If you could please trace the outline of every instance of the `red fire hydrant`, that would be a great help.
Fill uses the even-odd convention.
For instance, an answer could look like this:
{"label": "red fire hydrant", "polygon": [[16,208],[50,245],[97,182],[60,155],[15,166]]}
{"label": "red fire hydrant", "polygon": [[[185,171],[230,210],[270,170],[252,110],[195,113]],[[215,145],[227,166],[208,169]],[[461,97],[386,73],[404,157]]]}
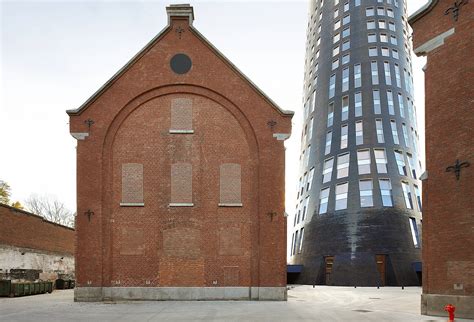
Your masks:
{"label": "red fire hydrant", "polygon": [[446,311],[449,313],[449,321],[454,321],[454,318],[455,306],[451,305],[453,304],[449,304],[445,306],[444,309]]}

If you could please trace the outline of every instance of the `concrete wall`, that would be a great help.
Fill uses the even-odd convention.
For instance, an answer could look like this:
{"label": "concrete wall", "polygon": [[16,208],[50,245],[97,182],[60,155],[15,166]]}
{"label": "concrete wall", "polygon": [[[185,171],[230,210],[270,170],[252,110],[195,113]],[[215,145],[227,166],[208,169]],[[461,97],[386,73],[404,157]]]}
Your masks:
{"label": "concrete wall", "polygon": [[71,254],[62,254],[39,250],[18,247],[7,245],[0,245],[0,274],[4,278],[18,279],[16,278],[34,279],[38,278],[52,280],[56,278],[60,275],[74,275],[74,256]]}

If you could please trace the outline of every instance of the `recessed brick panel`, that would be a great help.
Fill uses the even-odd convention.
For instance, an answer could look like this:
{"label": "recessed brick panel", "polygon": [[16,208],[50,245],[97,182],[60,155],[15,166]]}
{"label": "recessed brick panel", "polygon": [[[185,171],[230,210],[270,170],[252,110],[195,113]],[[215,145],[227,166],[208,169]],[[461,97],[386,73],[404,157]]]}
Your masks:
{"label": "recessed brick panel", "polygon": [[192,203],[192,165],[189,163],[176,163],[171,165],[171,203]]}
{"label": "recessed brick panel", "polygon": [[130,227],[122,227],[120,237],[120,255],[143,255],[145,252],[145,238],[143,229]]}
{"label": "recessed brick panel", "polygon": [[122,203],[143,203],[143,165],[138,163],[126,163],[122,165]]}
{"label": "recessed brick panel", "polygon": [[198,229],[190,228],[171,228],[163,231],[163,249],[165,256],[181,258],[196,258],[201,256],[201,233]]}
{"label": "recessed brick panel", "polygon": [[160,286],[183,286],[181,287],[189,286],[201,286],[205,284],[204,275],[204,259],[190,259],[168,258],[160,263],[159,274]]}
{"label": "recessed brick panel", "polygon": [[237,204],[241,203],[241,168],[240,164],[230,163],[225,163],[220,166],[220,204]]}
{"label": "recessed brick panel", "polygon": [[219,232],[219,255],[242,255],[242,235],[240,227],[222,227]]}
{"label": "recessed brick panel", "polygon": [[193,114],[192,99],[184,98],[175,98],[171,100],[171,130],[193,130]]}
{"label": "recessed brick panel", "polygon": [[223,267],[224,279],[224,286],[239,286],[240,284],[240,270],[238,266],[225,266]]}

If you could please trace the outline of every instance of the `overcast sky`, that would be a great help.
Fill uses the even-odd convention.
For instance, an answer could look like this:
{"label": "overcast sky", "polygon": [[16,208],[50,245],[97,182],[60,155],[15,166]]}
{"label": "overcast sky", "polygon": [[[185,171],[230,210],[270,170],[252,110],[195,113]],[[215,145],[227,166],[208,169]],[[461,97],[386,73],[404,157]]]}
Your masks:
{"label": "overcast sky", "polygon": [[[171,3],[183,3],[179,1],[0,1],[0,179],[7,181],[11,186],[14,200],[23,201],[32,194],[48,194],[62,201],[74,212],[76,207],[76,188],[75,140],[69,135],[67,109],[76,109],[167,24],[165,7]],[[297,175],[292,169],[297,169],[300,131],[300,118],[308,1],[220,1],[191,1],[195,11],[194,26],[271,98],[283,108],[297,112],[293,120],[293,136],[287,143],[287,210],[294,209]],[[425,60],[414,57],[415,97],[419,118],[420,143],[424,149],[424,88],[422,68]],[[428,1],[410,1],[408,11],[412,13]]]}

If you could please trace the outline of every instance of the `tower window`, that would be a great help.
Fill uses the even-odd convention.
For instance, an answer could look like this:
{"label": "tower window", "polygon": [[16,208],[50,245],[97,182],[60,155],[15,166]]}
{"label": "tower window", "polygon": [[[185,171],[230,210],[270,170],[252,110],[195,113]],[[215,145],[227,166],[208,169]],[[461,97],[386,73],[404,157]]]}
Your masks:
{"label": "tower window", "polygon": [[371,64],[371,69],[372,85],[378,85],[379,83],[378,68],[377,61],[372,61]]}
{"label": "tower window", "polygon": [[325,148],[325,155],[329,154],[331,150],[332,138],[332,131],[328,131],[326,135]]}
{"label": "tower window", "polygon": [[377,51],[377,47],[369,47],[369,57],[373,57],[378,55]]}
{"label": "tower window", "polygon": [[345,27],[347,28],[343,29],[342,33],[342,37],[344,38],[350,36],[350,27]]}
{"label": "tower window", "polygon": [[406,182],[402,181],[402,186],[405,202],[407,208],[409,209],[413,209],[413,206],[411,193],[410,188],[408,182]]}
{"label": "tower window", "polygon": [[331,181],[333,169],[334,158],[331,158],[324,161],[323,172],[323,183],[327,183],[327,182]]}
{"label": "tower window", "polygon": [[390,65],[389,62],[384,62],[384,67],[385,81],[386,85],[390,85],[392,84],[391,79]]}
{"label": "tower window", "polygon": [[338,156],[337,163],[337,179],[345,177],[347,177],[349,173],[349,167],[350,155],[349,153],[345,153]]}
{"label": "tower window", "polygon": [[377,172],[380,173],[387,173],[387,160],[386,153],[384,149],[374,149],[374,153],[376,162]]}
{"label": "tower window", "polygon": [[402,175],[406,176],[407,175],[405,159],[404,160],[403,152],[401,151],[395,150],[395,156],[399,174]]}
{"label": "tower window", "polygon": [[372,207],[373,205],[373,187],[372,180],[360,180],[359,183],[360,202],[360,206],[363,207]]}
{"label": "tower window", "polygon": [[350,23],[350,15],[346,15],[345,17],[344,15],[343,21],[343,25],[345,25],[349,23]]}
{"label": "tower window", "polygon": [[383,206],[387,207],[391,207],[393,206],[392,193],[392,189],[391,184],[389,179],[379,179],[379,184],[381,193],[382,201]]}
{"label": "tower window", "polygon": [[398,134],[396,121],[395,120],[391,120],[390,122],[392,134],[394,144],[400,144]]}
{"label": "tower window", "polygon": [[383,124],[382,119],[376,119],[375,122],[376,122],[376,126],[377,142],[380,143],[384,143],[384,137]]}
{"label": "tower window", "polygon": [[344,121],[348,119],[349,111],[349,98],[348,96],[344,96],[342,99],[342,107],[341,120]]}
{"label": "tower window", "polygon": [[330,76],[329,93],[329,98],[330,98],[334,97],[335,93],[335,87],[336,79],[336,75],[334,74]]}
{"label": "tower window", "polygon": [[343,69],[342,76],[342,91],[348,91],[349,87],[349,68],[347,67]]}
{"label": "tower window", "polygon": [[373,101],[374,113],[377,114],[381,114],[380,96],[380,94],[379,90],[373,90]]}
{"label": "tower window", "polygon": [[355,116],[358,117],[362,116],[362,93],[360,92],[358,92],[354,94],[355,108]]}
{"label": "tower window", "polygon": [[419,247],[419,237],[418,230],[415,218],[409,218],[409,222],[412,236],[414,247],[417,248]]}
{"label": "tower window", "polygon": [[395,115],[394,108],[393,94],[391,90],[388,90],[387,93],[387,98],[389,113],[391,115]]}
{"label": "tower window", "polygon": [[367,149],[365,150],[361,150],[357,151],[357,159],[359,175],[366,174],[370,174],[371,170],[371,164],[370,151],[371,150]]}
{"label": "tower window", "polygon": [[321,190],[320,195],[320,201],[319,210],[319,214],[323,214],[327,212],[328,201],[329,199],[330,188],[329,187]]}
{"label": "tower window", "polygon": [[340,210],[347,209],[348,189],[348,182],[336,185],[336,195],[335,210]]}
{"label": "tower window", "polygon": [[348,126],[347,124],[343,124],[341,127],[341,136],[340,149],[344,149],[347,148],[348,144]]}
{"label": "tower window", "polygon": [[355,123],[356,135],[356,145],[360,145],[363,144],[363,123],[362,121],[358,121]]}
{"label": "tower window", "polygon": [[334,103],[330,103],[328,107],[327,127],[331,127],[333,125],[334,111]]}
{"label": "tower window", "polygon": [[354,65],[354,87],[356,88],[361,87],[361,64],[358,64]]}
{"label": "tower window", "polygon": [[421,194],[419,189],[417,185],[414,185],[414,188],[417,202],[419,211],[421,212],[422,210],[422,205]]}

